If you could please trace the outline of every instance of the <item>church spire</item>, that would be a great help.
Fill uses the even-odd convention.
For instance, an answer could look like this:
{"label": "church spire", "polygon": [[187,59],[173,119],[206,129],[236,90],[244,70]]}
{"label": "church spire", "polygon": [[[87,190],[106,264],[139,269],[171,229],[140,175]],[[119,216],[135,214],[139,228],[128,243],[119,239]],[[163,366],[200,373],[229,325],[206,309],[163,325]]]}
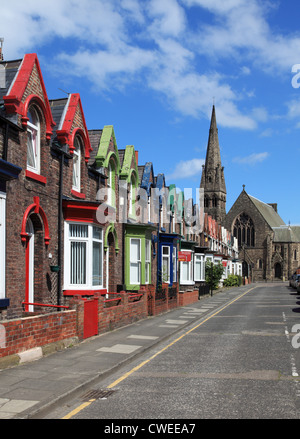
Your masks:
{"label": "church spire", "polygon": [[204,191],[204,205],[205,211],[220,223],[224,221],[226,213],[226,188],[224,174],[224,168],[222,167],[219,142],[215,106],[213,104],[211,119],[208,142],[205,164],[203,167],[200,186]]}

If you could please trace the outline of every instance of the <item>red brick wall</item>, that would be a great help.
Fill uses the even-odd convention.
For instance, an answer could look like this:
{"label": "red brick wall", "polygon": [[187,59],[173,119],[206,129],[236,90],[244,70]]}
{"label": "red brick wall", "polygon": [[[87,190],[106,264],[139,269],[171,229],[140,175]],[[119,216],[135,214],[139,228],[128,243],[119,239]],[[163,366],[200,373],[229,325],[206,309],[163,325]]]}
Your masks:
{"label": "red brick wall", "polygon": [[199,292],[198,289],[197,290],[191,291],[180,291],[179,294],[179,306],[184,306],[195,303],[198,301]]}
{"label": "red brick wall", "polygon": [[1,321],[2,329],[5,328],[5,348],[0,346],[0,358],[10,355],[16,354],[33,348],[42,346],[76,336],[76,311],[74,310],[47,314],[19,319],[14,319],[7,321]]}

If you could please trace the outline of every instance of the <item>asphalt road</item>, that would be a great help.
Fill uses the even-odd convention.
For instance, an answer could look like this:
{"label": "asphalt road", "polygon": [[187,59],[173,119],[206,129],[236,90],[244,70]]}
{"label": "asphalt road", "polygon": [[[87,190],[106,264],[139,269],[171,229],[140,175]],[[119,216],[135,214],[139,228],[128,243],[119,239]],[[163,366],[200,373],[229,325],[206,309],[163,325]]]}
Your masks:
{"label": "asphalt road", "polygon": [[207,419],[300,419],[300,358],[299,354],[300,328],[295,328],[294,324],[300,324],[300,302],[296,292],[285,284],[274,283],[255,286],[246,294],[236,299],[225,302],[204,319],[194,320],[189,327],[149,353],[149,352],[93,388],[96,392],[84,406],[82,400],[72,401],[48,415],[47,418],[56,418],[114,420],[114,429],[118,426],[117,420],[179,420],[183,422],[191,424],[192,420]]}

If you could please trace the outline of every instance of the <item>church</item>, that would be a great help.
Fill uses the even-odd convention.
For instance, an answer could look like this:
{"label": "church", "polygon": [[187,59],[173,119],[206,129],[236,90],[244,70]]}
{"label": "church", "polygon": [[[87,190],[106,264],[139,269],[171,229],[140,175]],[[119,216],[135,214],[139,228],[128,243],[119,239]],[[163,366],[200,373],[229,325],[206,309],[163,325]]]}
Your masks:
{"label": "church", "polygon": [[286,225],[280,216],[278,212],[276,203],[266,203],[247,193],[245,186],[230,210],[226,214],[226,188],[224,170],[221,161],[215,105],[213,106],[205,164],[203,167],[200,186],[204,193],[204,211],[209,214],[236,237],[238,241],[240,258],[243,268],[243,277],[247,278],[253,282],[262,281],[287,280],[300,267],[300,226]]}

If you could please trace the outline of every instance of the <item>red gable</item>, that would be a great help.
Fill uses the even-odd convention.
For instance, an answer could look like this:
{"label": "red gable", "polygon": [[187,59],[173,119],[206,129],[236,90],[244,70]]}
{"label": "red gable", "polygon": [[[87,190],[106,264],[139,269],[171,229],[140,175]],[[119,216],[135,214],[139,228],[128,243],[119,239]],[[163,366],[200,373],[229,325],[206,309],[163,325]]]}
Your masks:
{"label": "red gable", "polygon": [[[24,57],[19,70],[12,85],[9,95],[3,97],[7,113],[16,113],[21,115],[22,124],[24,128],[27,126],[27,113],[30,102],[36,101],[43,111],[46,123],[46,135],[47,139],[50,139],[52,134],[52,129],[55,125],[50,108],[45,86],[42,75],[39,62],[36,54],[26,54]],[[26,90],[33,73],[34,67],[36,67],[38,77],[37,79],[40,85],[42,92],[37,95],[36,90],[34,90],[26,96]]]}

